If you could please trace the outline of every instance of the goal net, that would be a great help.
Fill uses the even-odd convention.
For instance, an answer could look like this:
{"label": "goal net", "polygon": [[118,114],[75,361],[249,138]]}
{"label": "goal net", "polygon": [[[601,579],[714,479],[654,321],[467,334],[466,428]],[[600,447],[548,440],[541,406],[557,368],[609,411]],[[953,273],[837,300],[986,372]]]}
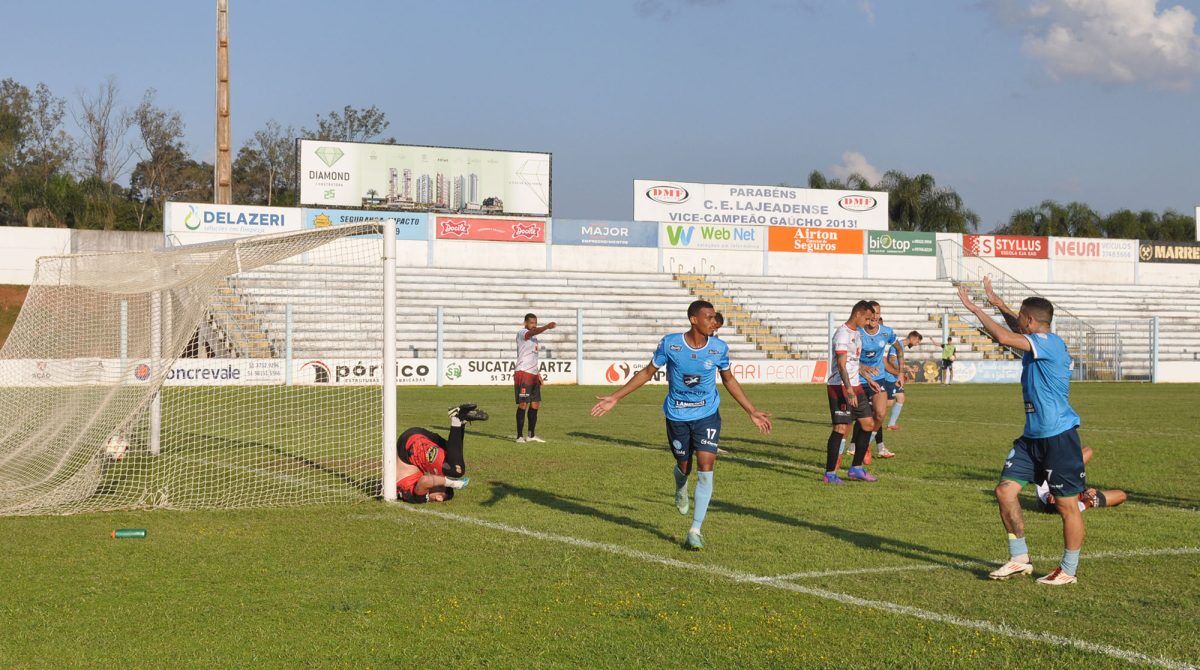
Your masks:
{"label": "goal net", "polygon": [[[382,368],[385,306],[384,271],[384,224],[369,223],[155,250],[40,258],[29,293],[0,356],[0,514],[56,514],[135,508],[227,508],[367,500],[381,493],[384,434]],[[342,368],[328,360],[329,350],[361,364],[357,385],[339,385],[329,376]]]}

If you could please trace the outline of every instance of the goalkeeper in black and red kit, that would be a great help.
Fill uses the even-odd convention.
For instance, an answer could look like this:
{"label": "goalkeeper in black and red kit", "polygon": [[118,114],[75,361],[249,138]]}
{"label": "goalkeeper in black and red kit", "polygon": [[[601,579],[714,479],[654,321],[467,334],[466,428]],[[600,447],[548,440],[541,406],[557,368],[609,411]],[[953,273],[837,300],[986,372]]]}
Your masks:
{"label": "goalkeeper in black and red kit", "polygon": [[465,404],[449,409],[451,429],[448,438],[419,427],[409,428],[397,438],[397,488],[399,497],[409,503],[442,502],[451,499],[455,490],[465,488],[470,481],[466,474],[463,445],[466,425],[472,421],[486,421],[489,415],[472,404]]}

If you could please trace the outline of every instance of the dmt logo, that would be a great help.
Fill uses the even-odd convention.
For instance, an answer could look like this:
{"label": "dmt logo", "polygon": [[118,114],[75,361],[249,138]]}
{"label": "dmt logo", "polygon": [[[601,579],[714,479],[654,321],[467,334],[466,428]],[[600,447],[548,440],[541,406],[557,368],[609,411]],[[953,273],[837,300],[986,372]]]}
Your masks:
{"label": "dmt logo", "polygon": [[667,226],[667,235],[670,246],[690,246],[695,229],[693,226]]}
{"label": "dmt logo", "polygon": [[[452,235],[459,237],[466,237],[470,232],[470,224],[466,221],[453,219],[441,222],[441,233],[443,236]],[[515,237],[515,228],[514,235]]]}
{"label": "dmt logo", "polygon": [[838,200],[838,204],[841,208],[849,211],[862,212],[868,211],[874,209],[877,205],[877,199],[871,196],[861,195],[847,195]]}
{"label": "dmt logo", "polygon": [[679,204],[687,201],[690,196],[689,192],[685,189],[681,187],[664,185],[658,185],[648,188],[645,194],[648,198],[656,202],[664,204]]}
{"label": "dmt logo", "polygon": [[311,367],[314,375],[313,383],[329,383],[331,378],[330,371],[327,365],[320,361],[310,361],[303,364],[300,369],[303,370]]}
{"label": "dmt logo", "polygon": [[343,157],[344,153],[342,150],[336,147],[319,147],[314,152],[322,161],[327,167],[331,167],[339,161]]}
{"label": "dmt logo", "polygon": [[512,230],[512,237],[515,239],[523,238],[531,240],[537,238],[541,231],[538,223],[534,222],[524,224],[514,224]]}
{"label": "dmt logo", "polygon": [[185,216],[183,222],[185,227],[189,230],[197,230],[201,224],[201,218],[195,206],[190,204],[188,207],[188,212]]}
{"label": "dmt logo", "polygon": [[618,364],[614,363],[607,367],[605,374],[605,379],[610,383],[615,383],[620,381],[629,377],[631,372],[629,365],[624,363]]}

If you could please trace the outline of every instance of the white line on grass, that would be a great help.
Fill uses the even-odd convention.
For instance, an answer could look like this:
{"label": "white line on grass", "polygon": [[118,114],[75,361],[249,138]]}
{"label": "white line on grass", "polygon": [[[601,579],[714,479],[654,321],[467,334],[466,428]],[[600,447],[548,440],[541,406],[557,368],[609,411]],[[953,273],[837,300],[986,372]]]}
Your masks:
{"label": "white line on grass", "polygon": [[546,541],[601,551],[642,561],[679,569],[703,572],[741,584],[758,584],[828,600],[851,606],[868,608],[929,621],[988,632],[1016,639],[1027,640],[1104,655],[1126,661],[1179,670],[1200,670],[1189,663],[1167,658],[1150,656],[1143,653],[1048,633],[1030,631],[1005,624],[982,620],[964,618],[885,601],[867,599],[843,593],[804,586],[768,577],[763,577],[715,565],[686,562],[619,545],[599,542],[563,535],[549,533],[453,513],[406,505],[399,508],[412,513],[425,514],[448,520]]}
{"label": "white line on grass", "polygon": [[[796,572],[770,577],[764,577],[760,580],[791,580],[839,576],[916,571],[927,571],[966,567],[980,567],[993,568],[999,565],[999,562],[991,563],[984,561],[963,561],[951,563],[927,564],[857,568]],[[1088,553],[1081,556],[1082,561],[1172,555],[1185,555],[1200,554],[1200,547],[1178,547],[1176,548],[1154,548],[1127,550],[1113,550]],[[1060,556],[1034,556],[1032,560],[1043,561],[1057,561]]]}

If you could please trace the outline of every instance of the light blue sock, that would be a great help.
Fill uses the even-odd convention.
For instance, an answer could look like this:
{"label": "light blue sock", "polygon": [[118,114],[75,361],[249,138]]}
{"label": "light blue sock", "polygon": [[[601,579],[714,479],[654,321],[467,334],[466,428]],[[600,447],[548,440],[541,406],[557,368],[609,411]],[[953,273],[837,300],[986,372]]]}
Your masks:
{"label": "light blue sock", "polygon": [[1064,550],[1063,556],[1060,565],[1063,572],[1071,576],[1075,576],[1080,558],[1080,550]]}
{"label": "light blue sock", "polygon": [[694,494],[694,512],[692,526],[692,530],[699,531],[703,522],[711,499],[713,488],[713,472],[701,472],[697,472],[697,482]]}
{"label": "light blue sock", "polygon": [[888,426],[895,426],[897,423],[903,407],[903,403],[897,403],[893,405],[893,407],[890,416]]}
{"label": "light blue sock", "polygon": [[687,486],[688,475],[684,474],[676,464],[673,470],[674,477],[677,491]]}
{"label": "light blue sock", "polygon": [[1028,551],[1025,537],[1017,538],[1011,534],[1009,534],[1008,539],[1010,558],[1014,558],[1023,555],[1028,556]]}
{"label": "light blue sock", "polygon": [[846,451],[847,441],[843,438],[841,441],[839,451],[839,455],[842,454],[846,453]]}

